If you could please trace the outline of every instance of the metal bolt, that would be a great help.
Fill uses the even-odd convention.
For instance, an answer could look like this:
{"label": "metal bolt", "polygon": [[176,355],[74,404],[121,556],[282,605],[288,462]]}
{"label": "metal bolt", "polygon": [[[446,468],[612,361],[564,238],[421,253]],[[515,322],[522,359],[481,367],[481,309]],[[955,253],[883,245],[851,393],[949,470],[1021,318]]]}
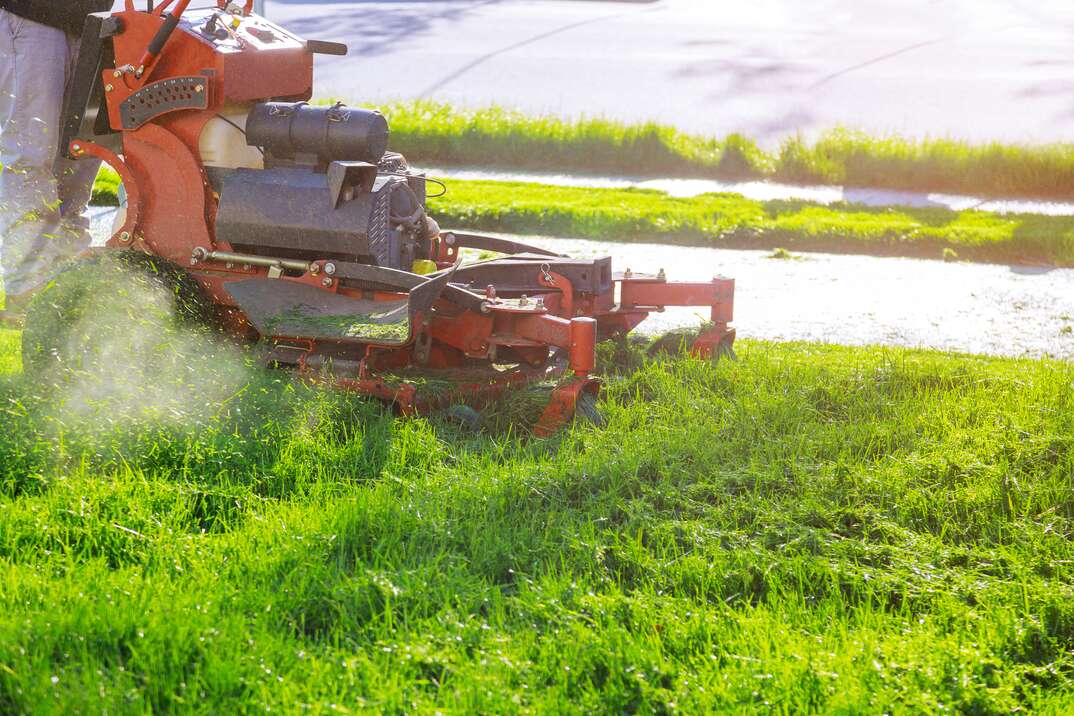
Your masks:
{"label": "metal bolt", "polygon": [[118,78],[122,77],[123,72],[121,70],[117,69],[113,71],[113,76],[114,78]]}
{"label": "metal bolt", "polygon": [[119,240],[124,243],[131,241],[131,236],[129,232],[124,231],[119,234]]}
{"label": "metal bolt", "polygon": [[201,85],[196,85],[195,88],[195,92],[199,93],[203,92],[205,86]]}
{"label": "metal bolt", "polygon": [[528,296],[526,294],[522,294],[519,300],[519,306],[527,306],[529,302],[528,300]]}
{"label": "metal bolt", "polygon": [[628,279],[632,277],[632,272],[630,268],[629,267],[624,270],[623,275],[623,279]]}
{"label": "metal bolt", "polygon": [[320,265],[315,263],[310,265],[309,271],[311,275],[317,275],[320,271]]}
{"label": "metal bolt", "polygon": [[244,264],[242,268],[243,268],[244,271],[250,271],[252,267],[251,266],[250,264]]}
{"label": "metal bolt", "polygon": [[453,233],[447,233],[445,236],[445,243],[450,246],[455,245],[456,238]]}
{"label": "metal bolt", "polygon": [[227,262],[224,266],[228,269],[233,269],[235,265],[234,262]]}
{"label": "metal bolt", "polygon": [[486,298],[491,299],[496,299],[496,290],[494,284],[488,284],[486,288],[485,293]]}
{"label": "metal bolt", "polygon": [[657,279],[660,280],[666,280],[666,276],[664,268],[660,268],[657,275]]}
{"label": "metal bolt", "polygon": [[114,88],[112,84],[106,84],[105,87],[105,92],[109,92],[113,91]]}
{"label": "metal bolt", "polygon": [[73,152],[81,152],[82,150],[81,146],[79,144],[75,143],[76,144],[72,144],[71,148]]}
{"label": "metal bolt", "polygon": [[190,265],[193,266],[197,264],[199,260],[195,257],[191,257],[189,261]]}
{"label": "metal bolt", "polygon": [[322,281],[322,286],[326,287],[331,287],[333,283],[332,279],[328,277],[325,277]]}
{"label": "metal bolt", "polygon": [[329,262],[325,264],[324,269],[325,273],[329,275],[333,275],[336,271],[336,267],[334,263]]}

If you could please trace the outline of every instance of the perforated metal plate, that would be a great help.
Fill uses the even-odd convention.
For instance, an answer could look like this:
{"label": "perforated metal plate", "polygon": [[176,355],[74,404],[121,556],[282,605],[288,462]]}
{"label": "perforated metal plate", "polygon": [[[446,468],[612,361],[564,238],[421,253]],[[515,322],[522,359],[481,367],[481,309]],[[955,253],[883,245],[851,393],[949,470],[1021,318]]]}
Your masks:
{"label": "perforated metal plate", "polygon": [[135,92],[120,104],[120,118],[123,129],[135,129],[161,114],[182,109],[206,109],[208,105],[208,93],[207,78],[202,75],[171,78],[152,83]]}

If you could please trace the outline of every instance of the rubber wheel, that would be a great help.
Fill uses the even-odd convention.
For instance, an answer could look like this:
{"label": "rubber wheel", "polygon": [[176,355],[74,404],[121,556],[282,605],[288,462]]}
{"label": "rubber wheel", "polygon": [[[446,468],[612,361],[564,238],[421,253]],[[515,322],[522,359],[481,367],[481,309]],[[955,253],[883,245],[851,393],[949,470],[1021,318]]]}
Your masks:
{"label": "rubber wheel", "polygon": [[733,346],[733,340],[729,337],[724,337],[719,343],[713,357],[714,362],[717,362],[723,358],[726,358],[733,361],[737,361],[738,358]]}
{"label": "rubber wheel", "polygon": [[581,420],[589,424],[599,428],[605,426],[605,420],[598,407],[598,397],[594,394],[590,392],[583,392],[576,401],[575,406],[575,420]]}
{"label": "rubber wheel", "polygon": [[[663,356],[679,356],[688,354],[700,331],[693,329],[677,329],[669,332],[654,340],[647,352],[649,357],[653,358]],[[713,363],[719,362],[723,357],[734,361],[738,359],[733,347],[733,338],[729,336],[724,336],[717,345],[710,356]]]}
{"label": "rubber wheel", "polygon": [[676,329],[668,332],[655,339],[649,347],[647,353],[649,357],[670,356],[678,356],[687,353],[700,332],[695,329]]}
{"label": "rubber wheel", "polygon": [[151,351],[166,352],[176,347],[180,328],[207,326],[213,309],[196,280],[174,264],[162,258],[136,251],[102,251],[92,256],[75,260],[64,269],[35,296],[27,310],[22,339],[23,372],[31,376],[57,375],[72,371],[88,370],[92,367],[117,368],[132,354],[128,349],[150,347]]}
{"label": "rubber wheel", "polygon": [[477,433],[481,430],[484,420],[483,415],[468,405],[462,404],[456,404],[449,407],[444,414],[445,418],[450,422],[456,425],[466,432]]}

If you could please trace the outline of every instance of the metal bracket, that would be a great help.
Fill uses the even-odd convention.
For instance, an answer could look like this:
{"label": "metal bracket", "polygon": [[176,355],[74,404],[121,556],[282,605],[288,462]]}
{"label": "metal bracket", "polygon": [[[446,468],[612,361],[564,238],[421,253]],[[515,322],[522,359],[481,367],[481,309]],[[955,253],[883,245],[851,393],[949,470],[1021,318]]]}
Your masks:
{"label": "metal bracket", "polygon": [[540,268],[540,272],[538,278],[539,283],[543,286],[557,289],[561,291],[561,313],[569,318],[574,316],[573,300],[574,296],[574,291],[571,281],[564,276],[558,273],[551,271],[548,263],[543,263]]}
{"label": "metal bracket", "polygon": [[420,365],[426,365],[428,362],[432,345],[432,336],[427,325],[424,325],[420,331],[416,333],[413,354],[415,362]]}

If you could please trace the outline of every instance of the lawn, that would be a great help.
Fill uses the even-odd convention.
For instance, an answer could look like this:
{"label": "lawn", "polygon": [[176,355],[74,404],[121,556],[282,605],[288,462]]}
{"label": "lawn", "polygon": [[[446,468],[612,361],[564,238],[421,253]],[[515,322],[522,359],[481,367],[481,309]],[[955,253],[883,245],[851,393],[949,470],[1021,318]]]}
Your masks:
{"label": "lawn", "polygon": [[18,332],[0,332],[0,712],[227,713],[238,711],[432,713],[972,712],[1067,711],[1074,700],[1074,390],[1074,367],[1067,363],[982,358],[915,351],[745,342],[738,361],[657,360],[620,371],[605,391],[603,429],[579,424],[550,440],[532,440],[522,431],[469,435],[438,419],[399,419],[374,404],[294,383],[285,374],[261,372],[235,349],[206,346],[165,373],[144,374],[154,362],[136,354],[55,388],[32,384],[18,372]]}
{"label": "lawn", "polygon": [[[656,190],[568,187],[519,182],[449,180],[446,195],[429,200],[429,210],[445,228],[533,233],[611,241],[641,241],[735,248],[768,249],[782,246],[801,250],[937,258],[946,257],[980,261],[1074,266],[1074,218],[1023,214],[999,214],[977,211],[954,211],[942,208],[870,207],[847,204],[823,205],[801,201],[757,201],[734,194],[709,194],[681,199]],[[94,191],[96,203],[115,204],[118,177],[109,171],[102,172]]]}
{"label": "lawn", "polygon": [[525,183],[451,180],[445,197],[429,200],[430,211],[444,227],[463,228],[587,238],[606,241],[648,241],[734,248],[768,249],[782,247],[819,251],[942,258],[947,248],[959,258],[982,261],[1074,266],[1074,218],[1033,215],[1005,215],[976,211],[953,211],[945,209],[873,208],[845,204],[826,206],[799,201],[757,201],[734,194],[710,194],[680,199],[655,190],[566,187]]}
{"label": "lawn", "polygon": [[725,180],[768,179],[791,183],[839,185],[1003,197],[1044,197],[1070,201],[1074,196],[1074,144],[975,144],[947,138],[908,138],[895,135],[877,136],[843,128],[831,129],[813,141],[791,136],[769,152],[744,135],[733,134],[722,138],[692,135],[657,123],[627,124],[601,118],[564,119],[559,117],[529,115],[499,107],[471,109],[425,100],[378,104],[391,123],[392,147],[422,164],[623,175],[700,177]]}

